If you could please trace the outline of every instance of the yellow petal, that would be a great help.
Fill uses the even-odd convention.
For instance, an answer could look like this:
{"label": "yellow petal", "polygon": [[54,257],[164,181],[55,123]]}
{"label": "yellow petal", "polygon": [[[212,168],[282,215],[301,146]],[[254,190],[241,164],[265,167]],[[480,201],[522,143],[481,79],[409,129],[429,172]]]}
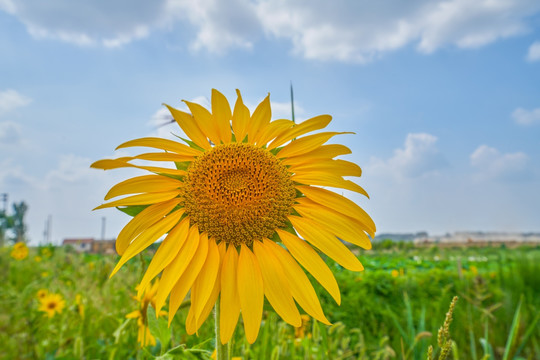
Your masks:
{"label": "yellow petal", "polygon": [[141,317],[141,314],[139,310],[136,310],[127,314],[126,315],[125,317],[128,318],[137,318]]}
{"label": "yellow petal", "polygon": [[344,189],[356,192],[364,195],[369,198],[369,196],[365,190],[360,186],[352,181],[343,179],[341,176],[335,175],[331,173],[318,171],[311,171],[313,172],[298,174],[291,176],[291,180],[301,184],[309,185],[313,185],[326,186]]}
{"label": "yellow petal", "polygon": [[106,170],[114,169],[118,168],[127,167],[132,167],[133,165],[128,163],[127,161],[129,161],[133,159],[132,157],[121,157],[123,158],[113,159],[104,159],[96,161],[89,166],[92,168]]}
{"label": "yellow petal", "polygon": [[176,198],[168,201],[152,205],[146,208],[138,214],[122,229],[117,238],[116,243],[116,250],[119,255],[123,255],[125,250],[133,239],[135,237],[148,227],[154,224],[170,212],[180,203],[181,199]]}
{"label": "yellow petal", "polygon": [[[179,224],[172,229],[160,245],[153,257],[152,260],[141,281],[138,288],[138,296],[140,297],[152,279],[156,276],[167,266],[173,261],[186,241],[188,236],[189,224],[189,218],[184,218]],[[156,287],[151,290],[157,291],[158,287]]]}
{"label": "yellow petal", "polygon": [[219,134],[218,129],[213,122],[211,113],[207,109],[200,105],[196,103],[189,102],[184,100],[184,101],[189,108],[196,122],[199,127],[208,138],[216,145],[220,144],[220,138]]}
{"label": "yellow petal", "polygon": [[99,206],[93,209],[94,210],[111,207],[123,206],[136,205],[144,205],[167,201],[172,199],[178,196],[182,192],[178,190],[172,190],[158,193],[149,193],[130,196],[125,198],[110,202]]}
{"label": "yellow petal", "polygon": [[170,230],[177,224],[184,212],[183,210],[177,210],[151,226],[140,234],[127,248],[110,275],[112,276],[118,271],[123,264],[156,241],[162,236]]}
{"label": "yellow petal", "polygon": [[204,233],[200,235],[199,246],[189,265],[181,275],[172,289],[169,304],[169,326],[174,315],[183,301],[196,278],[203,265],[207,255],[209,241],[207,235]]}
{"label": "yellow petal", "polygon": [[314,162],[318,161],[322,159],[327,160],[332,159],[337,156],[342,155],[350,154],[351,150],[344,145],[336,144],[329,144],[327,145],[323,145],[311,151],[300,156],[289,157],[282,160],[283,164],[288,165],[293,165],[310,164]]}
{"label": "yellow petal", "polygon": [[357,219],[368,227],[372,231],[368,232],[373,238],[376,230],[376,227],[373,221],[367,213],[360,207],[352,201],[340,195],[328,190],[309,186],[295,186],[300,191],[307,197],[315,202],[330,208],[338,212]]}
{"label": "yellow petal", "polygon": [[290,171],[298,174],[316,172],[325,172],[333,174],[339,176],[355,176],[360,177],[362,173],[361,168],[356,164],[348,161],[337,159],[339,160],[321,160],[316,162],[299,164],[300,165],[294,165],[290,167]]}
{"label": "yellow petal", "polygon": [[229,103],[225,96],[221,93],[215,89],[212,89],[212,95],[211,99],[212,109],[212,113],[220,139],[224,143],[229,143],[232,135],[231,130],[231,122],[232,116]]}
{"label": "yellow petal", "polygon": [[364,231],[371,232],[370,228],[365,224],[358,220],[314,202],[305,197],[295,199],[298,204],[294,204],[294,209],[302,216],[310,219],[321,224],[340,239],[359,246],[365,249],[371,249],[371,242]]}
{"label": "yellow petal", "polygon": [[237,287],[237,273],[238,253],[234,246],[230,245],[227,250],[222,264],[221,281],[221,292],[220,305],[222,310],[220,313],[220,337],[222,344],[228,343],[233,333],[237,323],[240,311],[240,305]]}
{"label": "yellow petal", "polygon": [[290,120],[282,119],[281,119],[270,122],[268,125],[260,134],[260,135],[256,141],[256,145],[263,145],[267,144],[270,140],[274,139],[276,136],[292,126],[294,123]]}
{"label": "yellow petal", "polygon": [[354,254],[340,241],[331,233],[327,231],[315,222],[306,218],[295,216],[289,216],[288,218],[295,229],[301,236],[314,246],[333,259],[342,266],[352,271],[359,271],[363,270],[363,266]]}
{"label": "yellow petal", "polygon": [[239,90],[237,88],[237,99],[232,117],[232,127],[236,137],[236,142],[242,142],[246,135],[247,131],[248,124],[250,119],[250,114],[249,110],[243,103],[241,95]]}
{"label": "yellow petal", "polygon": [[269,150],[273,149],[284,144],[285,143],[306,133],[321,129],[327,126],[330,122],[332,118],[330,115],[320,115],[313,118],[307,120],[293,127],[276,138],[268,147]]}
{"label": "yellow petal", "polygon": [[[189,229],[187,239],[174,259],[164,269],[161,276],[159,286],[155,298],[156,310],[159,312],[169,294],[186,269],[198,254],[198,250],[200,247],[200,238],[197,226],[193,226]],[[169,320],[171,320],[178,307],[174,308],[172,304],[180,305],[183,299],[179,299],[178,302],[172,301],[175,300],[171,297],[169,309]]]}
{"label": "yellow petal", "polygon": [[161,152],[163,153],[144,153],[133,157],[133,159],[153,161],[164,161],[177,162],[192,161],[196,159],[190,155],[185,155],[173,153]]}
{"label": "yellow petal", "polygon": [[145,176],[134,177],[119,183],[112,187],[106,195],[105,200],[122,195],[139,193],[158,192],[168,191],[177,189],[182,186],[181,182],[175,179],[169,177],[156,175],[143,175]]}
{"label": "yellow petal", "polygon": [[330,294],[333,297],[337,304],[340,304],[341,299],[338,285],[331,271],[326,264],[311,246],[296,236],[288,232],[278,229],[277,232],[283,243],[294,257],[306,270],[312,274],[315,278]]}
{"label": "yellow petal", "polygon": [[263,281],[258,262],[254,255],[246,245],[242,244],[238,262],[237,282],[240,304],[246,337],[247,341],[251,344],[255,342],[261,325],[264,296]]}
{"label": "yellow petal", "polygon": [[264,241],[265,249],[273,254],[280,262],[289,282],[289,287],[294,298],[301,307],[310,315],[319,321],[328,325],[332,325],[325,316],[322,309],[316,294],[309,280],[304,272],[298,264],[284,248],[272,241],[265,239]]}
{"label": "yellow petal", "polygon": [[212,293],[217,276],[220,262],[218,247],[214,239],[208,241],[208,253],[205,262],[192,286],[191,293],[191,307],[193,310],[195,320],[194,325],[195,329],[191,334],[198,330],[200,324],[197,320],[199,319],[208,299]]}
{"label": "yellow petal", "polygon": [[90,166],[93,168],[107,170],[128,167],[136,168],[160,174],[168,174],[182,176],[186,174],[186,171],[168,168],[155,167],[147,166],[140,166],[132,164],[128,162],[137,158],[133,157],[123,157],[116,159],[107,159],[99,160],[95,162]]}
{"label": "yellow petal", "polygon": [[291,142],[285,146],[275,155],[279,158],[284,158],[288,157],[297,156],[307,153],[314,150],[319,147],[326,142],[331,138],[336,135],[341,134],[350,134],[350,132],[325,132],[303,137]]}
{"label": "yellow petal", "polygon": [[165,104],[171,113],[173,117],[184,132],[193,142],[202,148],[207,150],[211,149],[211,145],[208,141],[207,137],[202,131],[197,124],[193,116],[189,114],[171,107],[169,105]]}
{"label": "yellow petal", "polygon": [[270,94],[257,106],[257,107],[253,113],[250,121],[248,125],[248,132],[249,142],[253,144],[255,143],[259,137],[260,133],[264,130],[269,123],[271,119]]}
{"label": "yellow petal", "polygon": [[[222,241],[218,246],[218,248],[220,259],[218,274],[214,283],[213,289],[211,294],[203,308],[200,315],[197,320],[198,327],[204,322],[211,312],[215,305],[219,295],[221,287],[220,275],[221,273],[221,266],[223,259],[225,255],[226,248],[226,244]],[[193,315],[192,308],[190,308],[186,322],[186,329],[188,326],[192,329],[192,333],[197,331],[199,329],[194,327],[195,323],[195,319]],[[209,241],[215,241],[213,238]],[[189,314],[192,314],[191,318],[190,319]]]}
{"label": "yellow petal", "polygon": [[194,157],[202,154],[202,152],[198,150],[172,140],[154,137],[146,137],[125,142],[118,146],[116,150],[123,148],[140,146],[141,147],[148,147],[160,149],[182,155]]}
{"label": "yellow petal", "polygon": [[255,240],[253,244],[254,253],[259,264],[264,284],[264,292],[268,300],[272,306],[284,321],[295,327],[299,327],[302,322],[301,318],[290,291],[288,282],[278,259],[270,252],[266,251],[266,247],[261,241]]}

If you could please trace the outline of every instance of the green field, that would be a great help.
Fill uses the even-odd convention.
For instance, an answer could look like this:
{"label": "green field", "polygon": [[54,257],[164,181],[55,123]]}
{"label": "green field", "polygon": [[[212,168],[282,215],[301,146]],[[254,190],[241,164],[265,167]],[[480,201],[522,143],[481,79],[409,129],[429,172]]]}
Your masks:
{"label": "green field", "polygon": [[[442,325],[451,300],[455,295],[459,297],[449,332],[453,341],[449,359],[540,359],[540,247],[508,248],[415,248],[401,244],[386,244],[358,254],[365,267],[365,272],[352,273],[329,261],[342,291],[342,304],[338,307],[330,296],[313,281],[326,314],[333,326],[326,326],[310,320],[303,329],[296,329],[282,322],[269,306],[265,308],[261,330],[256,343],[250,346],[244,339],[242,327],[238,325],[232,345],[233,355],[245,359],[427,359],[428,345],[434,345],[434,358],[438,359],[437,331]],[[156,345],[141,348],[137,341],[138,322],[125,316],[140,306],[134,297],[135,288],[151,258],[151,254],[133,259],[111,280],[109,275],[117,260],[115,256],[83,255],[52,247],[30,250],[29,256],[22,260],[11,259],[10,248],[0,249],[0,359],[150,359],[162,355],[172,348],[177,348],[162,359],[205,358],[214,349],[213,324],[210,317],[196,336],[188,336],[183,328],[188,306],[180,309],[170,328],[166,328],[166,319],[149,317],[150,329],[158,339]],[[38,309],[40,303],[36,293],[42,289],[61,295],[66,307],[51,317]],[[182,355],[182,344],[195,351]]]}

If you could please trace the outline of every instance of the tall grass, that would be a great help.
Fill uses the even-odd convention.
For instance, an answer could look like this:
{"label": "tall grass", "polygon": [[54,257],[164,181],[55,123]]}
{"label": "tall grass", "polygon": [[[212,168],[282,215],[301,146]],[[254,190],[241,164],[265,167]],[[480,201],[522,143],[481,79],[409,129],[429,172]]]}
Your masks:
{"label": "tall grass", "polygon": [[[470,248],[466,249],[412,248],[388,248],[358,254],[366,269],[362,274],[345,271],[332,261],[328,261],[338,280],[342,294],[341,307],[312,279],[326,314],[334,325],[326,326],[310,319],[301,330],[285,324],[266,304],[260,335],[255,344],[249,345],[244,339],[242,326],[238,326],[231,347],[233,355],[248,359],[426,359],[429,345],[437,349],[437,332],[444,320],[450,302],[455,294],[461,298],[453,313],[451,359],[540,359],[540,248]],[[205,358],[213,349],[213,323],[209,320],[203,325],[198,336],[187,336],[184,329],[187,307],[181,309],[169,329],[165,319],[152,319],[151,330],[158,339],[157,345],[141,349],[137,342],[137,322],[125,318],[126,314],[136,309],[138,305],[132,296],[144,265],[149,259],[133,259],[113,279],[107,279],[116,261],[115,256],[80,255],[56,248],[50,256],[43,256],[43,249],[32,249],[29,257],[21,262],[10,258],[8,249],[0,249],[0,345],[0,359],[149,359],[173,349],[176,357]],[[66,308],[59,314],[50,319],[38,310],[36,294],[39,288],[61,294],[66,301]],[[84,316],[75,300],[77,293],[82,297]],[[39,263],[33,259],[38,253],[43,258]]]}

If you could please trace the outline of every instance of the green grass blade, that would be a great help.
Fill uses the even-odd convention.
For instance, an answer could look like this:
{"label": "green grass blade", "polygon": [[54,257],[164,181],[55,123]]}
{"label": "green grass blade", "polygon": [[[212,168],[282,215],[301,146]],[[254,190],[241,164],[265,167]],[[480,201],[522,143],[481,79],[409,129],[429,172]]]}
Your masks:
{"label": "green grass blade", "polygon": [[519,355],[525,346],[529,338],[534,332],[537,327],[537,324],[540,319],[540,313],[537,313],[534,319],[530,325],[527,329],[523,338],[514,355],[514,357],[520,356]]}
{"label": "green grass blade", "polygon": [[515,313],[509,335],[508,336],[502,360],[509,360],[510,350],[515,340],[519,328],[520,316],[520,312],[523,299],[523,297],[521,297],[517,308]]}

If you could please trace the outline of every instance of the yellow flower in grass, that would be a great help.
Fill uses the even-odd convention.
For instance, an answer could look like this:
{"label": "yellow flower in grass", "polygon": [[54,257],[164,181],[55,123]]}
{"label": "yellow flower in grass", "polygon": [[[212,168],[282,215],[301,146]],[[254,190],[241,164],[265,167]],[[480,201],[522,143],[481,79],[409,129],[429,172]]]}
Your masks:
{"label": "yellow flower in grass", "polygon": [[41,249],[41,255],[46,258],[47,258],[52,256],[52,253],[50,249],[46,247]]}
{"label": "yellow flower in grass", "polygon": [[42,257],[40,256],[35,256],[34,259],[35,262],[40,262],[42,261]]}
{"label": "yellow flower in grass", "polygon": [[76,294],[75,299],[75,303],[77,307],[78,312],[81,318],[84,319],[85,315],[85,309],[81,294]]}
{"label": "yellow flower in grass", "polygon": [[306,337],[306,332],[309,337],[309,331],[310,317],[305,315],[301,315],[302,322],[300,326],[299,327],[295,327],[295,338],[298,339],[302,339]]}
{"label": "yellow flower in grass", "polygon": [[392,269],[391,274],[391,276],[395,278],[399,276],[400,274],[400,272],[398,270],[394,269]]}
{"label": "yellow flower in grass", "polygon": [[42,300],[43,299],[48,295],[48,290],[44,289],[40,289],[39,291],[38,289],[36,296],[37,294],[38,299]]}
{"label": "yellow flower in grass", "polygon": [[[129,157],[96,161],[91,167],[105,170],[128,167],[148,171],[152,174],[131,178],[116,185],[105,195],[105,200],[124,195],[130,196],[101,205],[95,209],[136,205],[148,205],[126,225],[117,237],[116,250],[122,256],[111,275],[115,274],[122,265],[166,234],[141,281],[140,295],[153,278],[162,273],[156,296],[156,307],[160,310],[169,296],[169,323],[191,289],[191,306],[185,323],[188,334],[195,333],[208,316],[220,294],[220,337],[223,344],[229,342],[241,312],[247,339],[252,344],[256,339],[261,325],[264,296],[285,322],[297,327],[302,325],[302,319],[295,301],[311,316],[329,325],[314,289],[302,267],[313,275],[339,304],[341,300],[338,285],[331,271],[318,253],[323,253],[351,271],[362,271],[363,267],[357,258],[340,239],[366,249],[371,248],[369,236],[374,236],[375,226],[368,214],[351,200],[323,187],[344,189],[367,195],[363,188],[346,178],[361,175],[361,169],[355,163],[335,158],[352,152],[341,144],[325,144],[340,132],[322,132],[307,134],[324,128],[331,122],[331,115],[320,115],[298,124],[283,119],[271,121],[270,99],[266,97],[251,114],[243,102],[239,91],[233,112],[223,94],[213,89],[210,111],[200,105],[185,101],[191,114],[167,106],[173,117],[189,139],[183,143],[166,139],[146,137],[122,143],[118,148],[147,147],[160,150]],[[169,162],[175,168],[144,164],[139,161]]]}
{"label": "yellow flower in grass", "polygon": [[24,242],[18,242],[14,244],[13,249],[10,256],[16,260],[22,260],[26,258],[27,257],[29,252],[28,248]]}
{"label": "yellow flower in grass", "polygon": [[[139,303],[139,309],[132,312],[126,315],[126,318],[132,318],[137,319],[138,329],[138,341],[142,347],[150,345],[156,345],[156,341],[150,331],[148,325],[147,310],[150,303],[155,309],[155,299],[159,284],[157,279],[152,286],[146,288],[141,294],[140,292],[134,297]],[[166,315],[168,313],[164,311],[157,311],[158,317]],[[140,285],[136,287],[140,290]]]}
{"label": "yellow flower in grass", "polygon": [[49,293],[40,300],[40,307],[37,309],[40,311],[45,312],[48,317],[51,318],[57,313],[60,314],[65,306],[65,302],[60,294]]}

